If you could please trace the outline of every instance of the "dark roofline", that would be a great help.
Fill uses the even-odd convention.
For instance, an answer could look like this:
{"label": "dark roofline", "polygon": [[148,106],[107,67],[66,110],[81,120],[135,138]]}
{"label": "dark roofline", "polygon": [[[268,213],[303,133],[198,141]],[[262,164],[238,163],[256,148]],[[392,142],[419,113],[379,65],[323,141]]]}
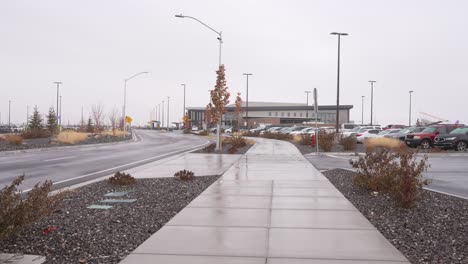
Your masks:
{"label": "dark roofline", "polygon": [[[292,105],[290,106],[249,106],[249,111],[284,111],[289,110],[294,111],[307,110],[311,111],[314,110],[314,106],[299,105]],[[319,105],[317,110],[336,110],[336,105]],[[340,105],[339,108],[341,110],[349,110],[353,108],[353,105]],[[188,107],[185,109],[190,110],[196,110],[200,111],[200,110],[204,111],[206,109],[202,107]],[[226,106],[226,110],[228,111],[232,111],[236,108],[233,106]],[[245,106],[241,108],[245,109]]]}

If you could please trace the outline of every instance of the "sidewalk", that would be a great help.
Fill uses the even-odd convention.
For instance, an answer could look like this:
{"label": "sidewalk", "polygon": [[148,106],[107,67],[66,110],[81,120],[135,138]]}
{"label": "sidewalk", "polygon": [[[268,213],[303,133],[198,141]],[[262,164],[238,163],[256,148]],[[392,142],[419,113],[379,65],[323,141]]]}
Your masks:
{"label": "sidewalk", "polygon": [[332,184],[304,158],[292,144],[282,141],[259,139],[258,143],[253,147],[216,182],[192,202],[159,231],[152,236],[120,263],[125,264],[135,263],[144,264],[155,263],[178,264],[185,263],[198,264],[317,264],[343,264],[347,263],[388,264],[409,263],[396,248],[392,246]]}

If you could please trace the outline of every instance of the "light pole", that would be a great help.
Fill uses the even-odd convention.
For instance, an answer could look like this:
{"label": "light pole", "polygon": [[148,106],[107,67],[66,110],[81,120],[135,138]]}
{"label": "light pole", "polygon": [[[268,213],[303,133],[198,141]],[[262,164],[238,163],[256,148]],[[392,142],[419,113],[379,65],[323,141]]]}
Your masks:
{"label": "light pole", "polygon": [[125,137],[126,127],[126,119],[125,121],[126,115],[126,93],[127,81],[128,81],[138,76],[139,75],[143,74],[147,74],[149,72],[140,72],[124,80],[124,98],[123,115],[122,120],[123,118],[123,123],[124,135]]}
{"label": "light pole", "polygon": [[9,100],[9,104],[8,117],[8,122],[9,132],[11,132],[11,100]]}
{"label": "light pole", "polygon": [[169,119],[170,121],[169,114],[169,110],[170,98],[168,95],[167,100],[167,130],[169,130],[170,123]]}
{"label": "light pole", "polygon": [[60,84],[61,86],[62,82],[53,82],[56,84],[57,90],[56,101],[57,99],[56,110],[56,116],[57,120],[57,124],[58,126],[60,121],[59,112],[59,92]]}
{"label": "light pole", "polygon": [[304,91],[306,94],[306,99],[307,97],[306,102],[306,119],[310,118],[309,117],[308,105],[309,99],[308,100],[309,94],[312,92],[310,91]]}
{"label": "light pole", "polygon": [[411,126],[411,122],[412,112],[411,110],[412,106],[412,93],[415,91],[411,90],[409,92],[409,126]]}
{"label": "light pole", "polygon": [[364,100],[365,96],[361,96],[362,98],[362,107],[361,111],[362,109],[361,124],[363,125],[364,124],[363,119],[364,121]]}
{"label": "light pole", "polygon": [[337,35],[338,37],[338,54],[337,73],[337,100],[336,119],[336,131],[338,134],[339,130],[339,104],[340,78],[340,44],[341,36],[347,36],[348,34],[349,33],[332,32],[331,35]]}
{"label": "light pole", "polygon": [[248,118],[249,105],[249,101],[248,97],[249,93],[249,76],[254,75],[250,73],[244,73],[242,74],[246,76],[246,124],[247,130],[249,127]]}
{"label": "light pole", "polygon": [[376,81],[371,81],[373,80],[369,81],[370,84],[371,82],[371,109],[370,124],[372,127],[373,123],[373,86]]}
{"label": "light pole", "polygon": [[186,84],[181,84],[182,87],[183,85],[183,96],[184,94],[183,99],[183,116],[185,116],[185,110],[186,94]]}
{"label": "light pole", "polygon": [[59,96],[59,130],[61,126],[62,115],[61,113],[62,107],[62,96]]}
{"label": "light pole", "polygon": [[26,130],[29,124],[29,105],[27,105],[27,109],[26,124]]}
{"label": "light pole", "polygon": [[162,102],[162,121],[161,124],[162,122],[161,128],[165,127],[164,126],[164,99]]}
{"label": "light pole", "polygon": [[217,34],[218,35],[219,47],[219,67],[221,64],[222,44],[223,43],[222,38],[222,33],[220,30],[219,32],[214,29],[203,22],[196,18],[191,16],[187,16],[180,14],[179,15],[175,15],[175,17],[180,18],[189,18],[194,20],[206,27]]}

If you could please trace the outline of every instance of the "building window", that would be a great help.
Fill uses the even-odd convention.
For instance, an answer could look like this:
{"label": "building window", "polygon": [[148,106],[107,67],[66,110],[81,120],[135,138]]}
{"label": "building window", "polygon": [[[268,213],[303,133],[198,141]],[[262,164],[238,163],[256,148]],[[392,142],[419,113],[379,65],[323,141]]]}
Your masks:
{"label": "building window", "polygon": [[296,111],[295,113],[294,111],[294,117],[298,116],[297,115]]}
{"label": "building window", "polygon": [[275,112],[275,116],[278,116],[278,112]]}
{"label": "building window", "polygon": [[290,117],[290,113],[288,111],[287,116]]}
{"label": "building window", "polygon": [[281,112],[281,117],[284,117],[284,112]]}
{"label": "building window", "polygon": [[303,117],[302,111],[300,114],[300,117]]}
{"label": "building window", "polygon": [[269,112],[269,116],[272,116],[272,112]]}

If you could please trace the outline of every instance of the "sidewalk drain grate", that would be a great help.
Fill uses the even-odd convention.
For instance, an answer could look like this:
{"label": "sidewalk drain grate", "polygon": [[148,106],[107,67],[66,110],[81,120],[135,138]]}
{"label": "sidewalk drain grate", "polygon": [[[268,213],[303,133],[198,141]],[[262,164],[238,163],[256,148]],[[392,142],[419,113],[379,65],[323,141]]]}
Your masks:
{"label": "sidewalk drain grate", "polygon": [[136,201],[136,199],[105,199],[100,201],[102,203],[132,203]]}
{"label": "sidewalk drain grate", "polygon": [[126,191],[122,192],[111,192],[104,195],[106,197],[120,197],[127,196],[128,194],[128,192],[124,192]]}
{"label": "sidewalk drain grate", "polygon": [[86,207],[89,209],[97,209],[106,210],[111,208],[114,206],[102,205],[91,205]]}

